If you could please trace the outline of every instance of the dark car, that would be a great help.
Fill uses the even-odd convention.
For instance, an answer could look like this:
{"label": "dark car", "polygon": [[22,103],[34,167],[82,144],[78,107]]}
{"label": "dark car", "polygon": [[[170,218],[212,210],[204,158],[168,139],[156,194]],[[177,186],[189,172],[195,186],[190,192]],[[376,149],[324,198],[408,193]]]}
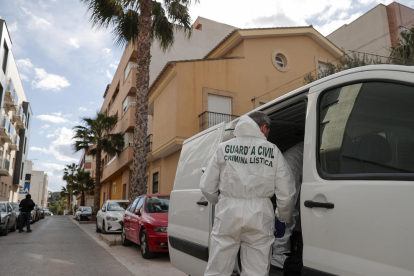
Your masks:
{"label": "dark car", "polygon": [[137,198],[134,201],[126,210],[124,214],[121,238],[122,245],[127,246],[131,245],[132,242],[140,245],[143,258],[148,259],[154,257],[154,252],[168,252],[168,239],[167,235],[168,219],[168,215],[170,195],[167,194],[163,195],[153,194],[155,195],[144,195]]}
{"label": "dark car", "polygon": [[16,231],[17,227],[17,217],[12,207],[9,202],[5,201],[0,201],[0,234],[4,235],[8,235],[9,231],[13,232]]}
{"label": "dark car", "polygon": [[88,206],[80,206],[76,212],[75,215],[76,220],[80,221],[85,220],[89,221],[91,217],[92,213],[92,208]]}

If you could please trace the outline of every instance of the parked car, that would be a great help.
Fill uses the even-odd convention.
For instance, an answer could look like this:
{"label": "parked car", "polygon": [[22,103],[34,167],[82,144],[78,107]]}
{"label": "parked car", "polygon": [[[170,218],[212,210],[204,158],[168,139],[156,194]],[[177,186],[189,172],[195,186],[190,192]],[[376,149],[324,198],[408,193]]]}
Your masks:
{"label": "parked car", "polygon": [[111,232],[115,233],[116,232],[122,232],[122,224],[123,218],[125,211],[129,204],[129,200],[107,200],[102,206],[102,208],[98,211],[97,215],[96,228],[96,232],[100,232],[104,233]]}
{"label": "parked car", "polygon": [[49,209],[44,209],[45,216],[51,216],[52,213],[51,213]]}
{"label": "parked car", "polygon": [[[414,205],[412,198],[414,172],[414,66],[374,65],[351,69],[320,79],[280,97],[256,109],[270,115],[272,126],[268,141],[276,144],[282,152],[304,141],[303,179],[300,191],[300,207],[301,229],[292,245],[292,252],[298,252],[296,263],[303,263],[302,275],[395,275],[403,273],[414,275],[414,248],[412,212]],[[189,275],[195,276],[203,275],[208,261],[209,240],[214,218],[214,206],[208,202],[201,192],[199,185],[203,171],[219,144],[233,138],[237,120],[225,122],[210,128],[184,141],[181,151],[170,203],[168,236],[170,259],[173,266]],[[232,151],[231,157],[237,156],[249,165],[256,161]],[[234,158],[225,160],[232,163],[238,160]]]}
{"label": "parked car", "polygon": [[36,204],[34,208],[31,212],[30,223],[34,223],[38,221],[37,216],[37,206]]}
{"label": "parked car", "polygon": [[39,206],[37,205],[36,205],[34,210],[36,211],[36,221],[39,221],[41,218],[41,210]]}
{"label": "parked car", "polygon": [[17,217],[11,205],[8,201],[0,201],[0,234],[3,235],[8,235],[9,231],[13,232],[16,231],[18,225],[17,224]]}
{"label": "parked car", "polygon": [[92,213],[92,208],[88,206],[80,206],[76,212],[75,215],[75,219],[79,221],[85,220],[89,221],[91,217]]}
{"label": "parked car", "polygon": [[43,219],[45,218],[45,213],[42,207],[39,207],[40,217],[38,218]]}
{"label": "parked car", "polygon": [[167,236],[169,203],[170,197],[167,193],[163,195],[156,194],[152,195],[144,195],[136,198],[133,203],[129,206],[125,212],[123,220],[123,225],[121,237],[122,245],[127,246],[131,245],[133,243],[140,245],[142,257],[146,259],[152,258],[155,256],[154,252],[168,252],[168,241]]}
{"label": "parked car", "polygon": [[21,216],[20,211],[19,203],[15,203],[13,202],[9,204],[12,206],[12,207],[16,215],[17,219],[17,225],[19,228]]}

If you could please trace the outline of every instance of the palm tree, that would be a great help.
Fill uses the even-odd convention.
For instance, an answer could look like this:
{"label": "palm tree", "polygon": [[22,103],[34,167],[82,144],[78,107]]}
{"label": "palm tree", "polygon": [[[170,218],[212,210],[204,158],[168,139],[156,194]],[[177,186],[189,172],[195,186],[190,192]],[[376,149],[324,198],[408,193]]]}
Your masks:
{"label": "palm tree", "polygon": [[74,163],[65,166],[67,167],[63,169],[63,180],[65,180],[67,182],[66,189],[68,191],[67,210],[69,211],[69,215],[72,215],[72,205],[71,207],[72,199],[72,190],[73,178],[75,173],[77,169],[77,165]]}
{"label": "palm tree", "polygon": [[[101,165],[101,161],[102,151],[110,155],[120,153],[124,143],[123,136],[121,133],[111,134],[110,131],[117,122],[117,116],[108,116],[105,114],[98,113],[94,118],[82,118],[83,125],[74,126],[75,133],[74,138],[75,142],[73,147],[76,152],[83,150],[87,151],[89,155],[95,156],[96,173],[95,176],[94,207],[93,213],[91,219],[92,220],[96,220],[96,214],[100,208],[100,191]],[[94,148],[89,150],[90,145],[94,145]]]}
{"label": "palm tree", "polygon": [[164,0],[163,3],[152,0],[79,0],[86,3],[88,8],[89,16],[92,26],[98,29],[112,27],[112,32],[116,46],[123,46],[130,42],[136,44],[138,67],[136,81],[136,104],[134,136],[133,168],[130,189],[130,201],[139,195],[147,192],[146,161],[146,157],[147,153],[145,144],[147,135],[148,107],[149,73],[149,68],[151,60],[151,56],[150,49],[153,38],[159,40],[161,48],[165,51],[174,43],[174,30],[179,29],[184,31],[185,35],[189,38],[191,34],[191,20],[188,8],[192,2],[199,2],[199,0]]}
{"label": "palm tree", "polygon": [[413,65],[414,59],[414,27],[409,30],[405,30],[400,33],[401,38],[399,40],[396,47],[392,47],[391,50],[390,59],[390,63],[406,65]]}
{"label": "palm tree", "polygon": [[93,195],[94,195],[94,191],[95,187],[93,178],[90,177],[90,172],[78,169],[76,174],[74,178],[73,188],[73,192],[76,196],[80,194],[81,196],[81,201],[80,206],[85,206],[85,198],[86,194]]}
{"label": "palm tree", "polygon": [[69,206],[70,208],[70,199],[68,199],[68,198],[71,193],[71,192],[68,191],[70,190],[66,188],[68,187],[62,187],[60,194],[61,198],[63,199],[67,199],[67,205],[66,209],[70,211]]}

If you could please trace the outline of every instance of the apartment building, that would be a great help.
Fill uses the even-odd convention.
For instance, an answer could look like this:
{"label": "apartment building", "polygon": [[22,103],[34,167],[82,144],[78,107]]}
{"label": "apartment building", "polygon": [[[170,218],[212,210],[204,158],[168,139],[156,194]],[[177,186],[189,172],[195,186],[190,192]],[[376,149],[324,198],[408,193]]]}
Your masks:
{"label": "apartment building", "polygon": [[[92,163],[94,159],[92,155],[88,155],[88,151],[83,151],[82,155],[78,164],[78,168],[82,170],[83,171],[90,172],[91,177],[95,177],[93,176],[92,175]],[[93,207],[94,201],[94,196],[92,195],[86,195],[85,198],[85,205]],[[81,195],[78,195],[76,199],[73,204],[77,204],[75,205],[80,206],[81,200]],[[94,147],[90,146],[89,150],[93,148]]]}
{"label": "apartment building", "polygon": [[235,30],[209,52],[203,59],[175,61],[167,63],[149,89],[149,112],[152,117],[152,124],[149,130],[152,138],[147,159],[148,193],[171,193],[182,145],[185,140],[201,131],[224,121],[228,122],[258,107],[303,85],[303,75],[312,71],[318,71],[320,66],[341,57],[344,52],[310,26],[302,27],[255,29],[243,29]]}
{"label": "apartment building", "polygon": [[[127,199],[129,196],[131,171],[132,167],[133,137],[135,106],[137,53],[135,45],[130,43],[126,47],[111,84],[109,84],[104,93],[104,101],[100,112],[110,115],[115,115],[120,119],[112,131],[112,133],[124,133],[125,146],[120,155],[109,156],[105,154],[102,156],[101,203],[108,199]],[[161,50],[157,41],[152,45],[151,50],[152,58],[150,66],[150,83],[152,83],[168,61],[179,59],[201,58],[227,35],[235,29],[235,27],[223,24],[200,17],[194,22],[191,39],[186,39],[182,31],[178,30],[175,33],[175,42],[171,49],[165,52]],[[95,162],[92,162],[92,175],[94,175],[94,167]],[[149,119],[149,126],[151,123],[151,116]]]}
{"label": "apartment building", "polygon": [[397,2],[386,5],[380,4],[375,7],[352,22],[344,25],[326,37],[347,53],[351,50],[388,57],[389,56],[391,47],[396,47],[400,37],[400,33],[405,30],[412,28],[414,25],[414,7],[408,7]]}
{"label": "apartment building", "polygon": [[25,181],[24,186],[19,193],[18,198],[20,201],[25,198],[26,194],[30,194],[33,201],[39,206],[43,208],[47,208],[48,196],[48,175],[43,171],[38,171],[32,162],[28,160],[26,162],[26,168]]}
{"label": "apartment building", "polygon": [[1,59],[0,82],[0,105],[1,109],[0,126],[0,200],[17,201],[18,197],[19,188],[23,188],[25,172],[25,163],[27,159],[29,138],[30,138],[30,120],[32,113],[30,105],[27,101],[25,93],[15,61],[12,50],[12,42],[7,27],[6,21],[0,18],[0,55]]}

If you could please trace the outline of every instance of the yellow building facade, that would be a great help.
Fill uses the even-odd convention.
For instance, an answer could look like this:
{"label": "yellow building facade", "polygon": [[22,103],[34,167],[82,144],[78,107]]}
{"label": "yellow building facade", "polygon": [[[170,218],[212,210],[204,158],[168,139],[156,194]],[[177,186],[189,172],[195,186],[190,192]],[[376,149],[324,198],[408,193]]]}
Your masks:
{"label": "yellow building facade", "polygon": [[190,137],[205,129],[223,121],[230,121],[258,107],[303,85],[303,75],[309,72],[318,73],[327,62],[334,62],[344,54],[341,50],[320,34],[312,26],[307,27],[236,30],[230,34],[202,59],[198,60],[178,61],[168,63],[151,86],[149,94],[149,113],[152,117],[151,130],[152,146],[147,158],[148,192],[168,193],[172,191],[182,143]]}

